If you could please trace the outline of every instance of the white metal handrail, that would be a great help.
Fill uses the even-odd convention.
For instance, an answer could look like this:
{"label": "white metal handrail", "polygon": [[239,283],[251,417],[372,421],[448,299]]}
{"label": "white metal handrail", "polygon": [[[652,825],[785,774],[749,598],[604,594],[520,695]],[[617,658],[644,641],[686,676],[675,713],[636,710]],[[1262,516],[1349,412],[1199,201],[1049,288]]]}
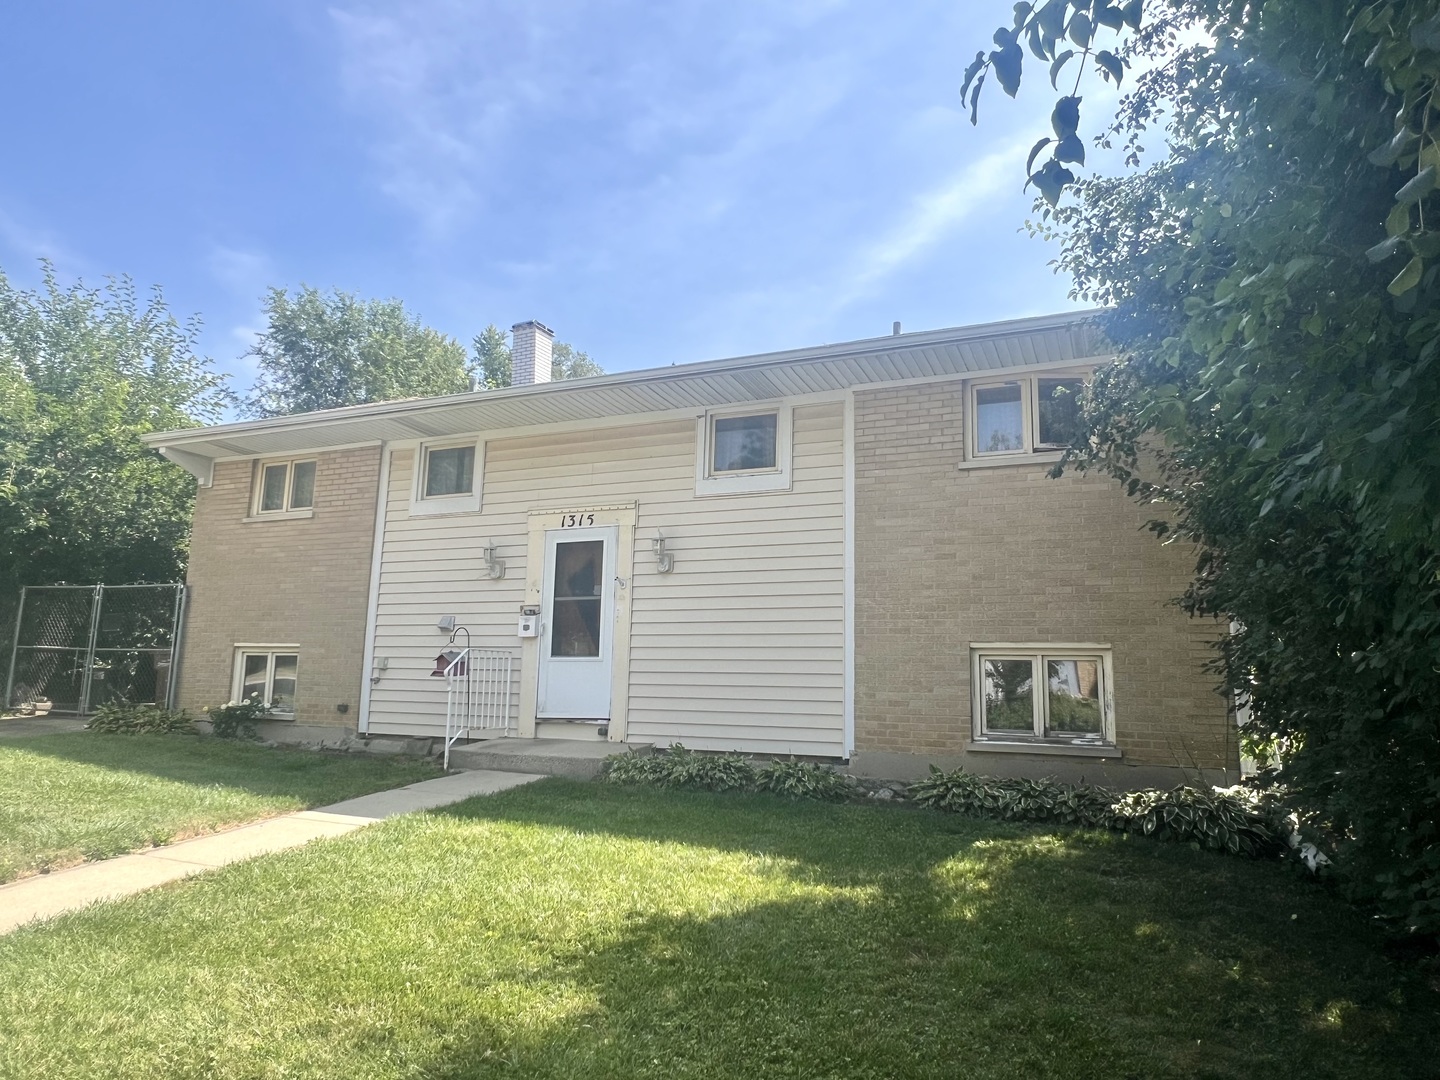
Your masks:
{"label": "white metal handrail", "polygon": [[468,648],[461,650],[445,669],[447,684],[447,711],[444,753],[444,768],[448,770],[449,756],[452,745],[475,730],[508,732],[510,728],[513,658],[509,652]]}

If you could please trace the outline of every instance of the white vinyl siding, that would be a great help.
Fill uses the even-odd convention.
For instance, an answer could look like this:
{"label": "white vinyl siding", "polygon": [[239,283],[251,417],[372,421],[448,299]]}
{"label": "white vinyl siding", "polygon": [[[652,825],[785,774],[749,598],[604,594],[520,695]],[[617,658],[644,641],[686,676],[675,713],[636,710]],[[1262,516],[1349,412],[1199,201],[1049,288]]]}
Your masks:
{"label": "white vinyl siding", "polygon": [[[631,607],[628,737],[631,741],[683,744],[693,748],[829,756],[843,755],[844,604],[842,404],[794,407],[792,490],[696,498],[694,421],[676,420],[517,438],[487,437],[484,458],[485,505],[481,514],[439,518],[409,516],[415,453],[396,450],[392,460],[378,602],[375,655],[390,662],[371,698],[371,732],[436,735],[444,725],[443,680],[429,677],[435,655],[446,645],[435,619],[449,613],[471,629],[474,646],[521,652],[515,624],[525,595],[528,513],[534,509],[583,510],[634,502],[638,513],[633,567],[619,567]],[[676,562],[672,574],[658,574],[650,542],[659,530]],[[507,566],[504,580],[487,579],[481,549],[491,540]]]}

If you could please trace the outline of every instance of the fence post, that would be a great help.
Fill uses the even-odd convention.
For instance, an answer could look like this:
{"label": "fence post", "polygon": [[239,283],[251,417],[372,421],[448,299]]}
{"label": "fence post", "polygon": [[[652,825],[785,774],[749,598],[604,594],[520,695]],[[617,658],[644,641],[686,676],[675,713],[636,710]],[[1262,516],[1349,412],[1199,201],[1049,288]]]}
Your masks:
{"label": "fence post", "polygon": [[171,638],[171,652],[167,683],[165,708],[173,710],[176,706],[183,620],[185,612],[187,593],[185,583],[175,585],[176,593]]}
{"label": "fence post", "polygon": [[17,612],[6,686],[5,698],[0,707],[7,710],[11,707],[11,702],[18,644],[26,597],[27,587],[22,587],[19,606]]}
{"label": "fence post", "polygon": [[95,656],[103,599],[104,584],[96,584],[93,591],[91,621],[84,663],[80,700],[77,705],[77,716],[88,716],[93,679]]}

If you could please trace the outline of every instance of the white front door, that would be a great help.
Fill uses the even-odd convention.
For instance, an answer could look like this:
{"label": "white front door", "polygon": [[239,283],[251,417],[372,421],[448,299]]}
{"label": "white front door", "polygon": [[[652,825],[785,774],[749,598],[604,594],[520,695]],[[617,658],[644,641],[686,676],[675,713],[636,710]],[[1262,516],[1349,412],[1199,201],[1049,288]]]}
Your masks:
{"label": "white front door", "polygon": [[546,531],[537,704],[537,718],[602,720],[610,718],[618,526],[550,530]]}

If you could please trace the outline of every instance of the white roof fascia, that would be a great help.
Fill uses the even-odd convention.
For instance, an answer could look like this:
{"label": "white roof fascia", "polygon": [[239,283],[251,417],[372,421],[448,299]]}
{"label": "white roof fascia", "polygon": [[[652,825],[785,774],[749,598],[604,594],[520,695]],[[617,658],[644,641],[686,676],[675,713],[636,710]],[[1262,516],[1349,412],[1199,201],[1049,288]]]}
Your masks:
{"label": "white roof fascia", "polygon": [[[577,380],[382,402],[246,421],[144,434],[141,441],[200,476],[198,459],[266,455],[270,451],[237,454],[236,449],[215,445],[226,441],[288,432],[297,428],[327,428],[381,421],[413,427],[413,438],[439,437],[406,423],[406,419],[457,406],[533,400],[555,395],[585,395],[606,389],[637,388],[802,364],[847,359],[859,360],[879,354],[922,350],[931,346],[950,346],[1074,329],[1093,319],[1099,311],[1089,310],[874,338],[808,348],[617,373]],[[638,415],[659,410],[643,407],[621,411]],[[873,383],[908,382],[910,378],[895,379],[882,376]],[[352,446],[359,432],[339,441]],[[325,442],[316,442],[314,450],[329,449]],[[858,380],[853,385],[869,385],[872,380]],[[176,456],[183,452],[189,463]],[[365,441],[381,441],[369,436]]]}

